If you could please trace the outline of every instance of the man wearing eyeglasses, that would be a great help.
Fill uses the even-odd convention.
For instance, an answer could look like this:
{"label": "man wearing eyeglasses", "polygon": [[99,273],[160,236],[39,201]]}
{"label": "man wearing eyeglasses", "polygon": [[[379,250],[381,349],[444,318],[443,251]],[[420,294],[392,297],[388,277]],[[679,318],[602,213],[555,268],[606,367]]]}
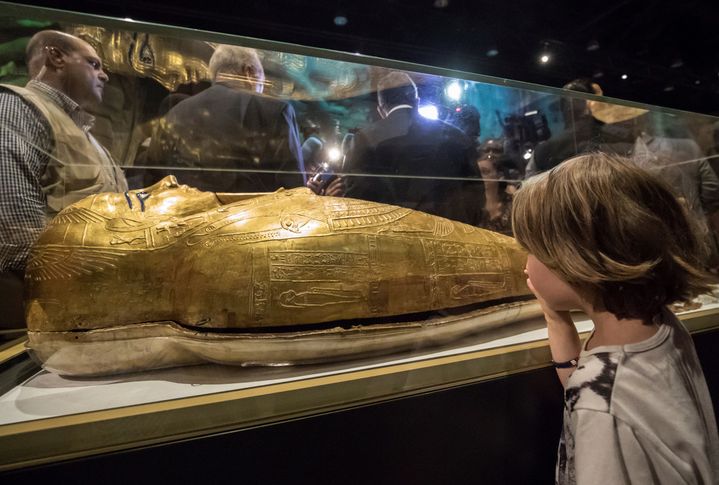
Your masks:
{"label": "man wearing eyeglasses", "polygon": [[27,44],[26,59],[31,81],[24,87],[0,85],[0,295],[0,328],[15,328],[24,326],[22,311],[22,279],[30,247],[51,218],[67,206],[89,195],[102,192],[128,190],[123,172],[115,163],[109,153],[90,133],[94,119],[86,110],[101,102],[105,83],[108,79],[95,49],[83,40],[65,33],[49,30],[36,33]]}

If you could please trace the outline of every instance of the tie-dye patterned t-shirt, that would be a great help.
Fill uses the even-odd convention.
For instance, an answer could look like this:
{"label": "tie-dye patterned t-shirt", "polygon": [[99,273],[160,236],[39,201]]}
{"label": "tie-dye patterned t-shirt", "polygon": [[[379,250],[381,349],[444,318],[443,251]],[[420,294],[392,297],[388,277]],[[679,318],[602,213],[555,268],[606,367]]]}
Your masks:
{"label": "tie-dye patterned t-shirt", "polygon": [[719,442],[716,422],[708,389],[690,335],[674,315],[667,311],[662,316],[663,323],[655,335],[641,342],[629,345],[596,347],[590,351],[582,349],[577,369],[570,377],[565,392],[564,424],[558,452],[556,481],[558,485],[621,484],[719,484]]}

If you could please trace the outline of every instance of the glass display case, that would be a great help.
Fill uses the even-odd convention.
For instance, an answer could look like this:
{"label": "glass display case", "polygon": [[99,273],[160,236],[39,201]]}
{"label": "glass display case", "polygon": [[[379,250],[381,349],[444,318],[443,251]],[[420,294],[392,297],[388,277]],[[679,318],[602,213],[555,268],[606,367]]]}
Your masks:
{"label": "glass display case", "polygon": [[[600,150],[620,154],[665,177],[695,216],[711,251],[706,268],[719,268],[716,239],[719,228],[719,179],[715,173],[719,119],[607,98],[596,83],[582,79],[560,89],[348,53],[0,2],[0,60],[2,245],[3,333],[7,342],[0,350],[0,471],[233,431],[500,379],[548,367],[550,358],[542,314],[523,280],[524,254],[511,239],[511,196],[525,179],[577,154]],[[719,292],[701,297],[677,311],[689,330],[716,337]],[[49,69],[85,69],[65,92],[74,104],[61,113],[47,109],[44,88],[28,79],[49,79]],[[82,40],[88,48],[74,66],[67,59],[62,36],[32,45],[33,35],[49,28]],[[591,330],[591,322],[579,313],[573,317],[582,335]],[[78,120],[80,108],[93,116]]]}

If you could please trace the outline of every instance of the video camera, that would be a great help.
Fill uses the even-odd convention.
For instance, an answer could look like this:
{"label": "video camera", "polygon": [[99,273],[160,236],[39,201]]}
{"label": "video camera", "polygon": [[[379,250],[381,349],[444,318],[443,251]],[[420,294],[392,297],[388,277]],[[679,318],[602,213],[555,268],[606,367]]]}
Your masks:
{"label": "video camera", "polygon": [[502,118],[498,110],[496,114],[503,129],[505,137],[509,140],[517,147],[534,147],[537,143],[551,138],[551,133],[548,122],[545,115],[536,109],[522,114],[511,114]]}

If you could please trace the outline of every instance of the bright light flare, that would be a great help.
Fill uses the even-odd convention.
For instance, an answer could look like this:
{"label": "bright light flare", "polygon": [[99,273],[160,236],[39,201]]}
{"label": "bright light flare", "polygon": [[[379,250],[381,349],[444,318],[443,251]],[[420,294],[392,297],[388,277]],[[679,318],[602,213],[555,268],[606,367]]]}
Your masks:
{"label": "bright light flare", "polygon": [[428,119],[437,120],[439,116],[439,113],[437,107],[433,105],[426,105],[419,107],[419,114],[424,117]]}
{"label": "bright light flare", "polygon": [[446,90],[446,94],[449,99],[455,101],[459,101],[462,96],[462,87],[458,81],[453,81],[447,86]]}
{"label": "bright light flare", "polygon": [[334,162],[338,161],[341,157],[341,152],[337,147],[333,147],[328,150],[327,154],[327,158],[330,162]]}

